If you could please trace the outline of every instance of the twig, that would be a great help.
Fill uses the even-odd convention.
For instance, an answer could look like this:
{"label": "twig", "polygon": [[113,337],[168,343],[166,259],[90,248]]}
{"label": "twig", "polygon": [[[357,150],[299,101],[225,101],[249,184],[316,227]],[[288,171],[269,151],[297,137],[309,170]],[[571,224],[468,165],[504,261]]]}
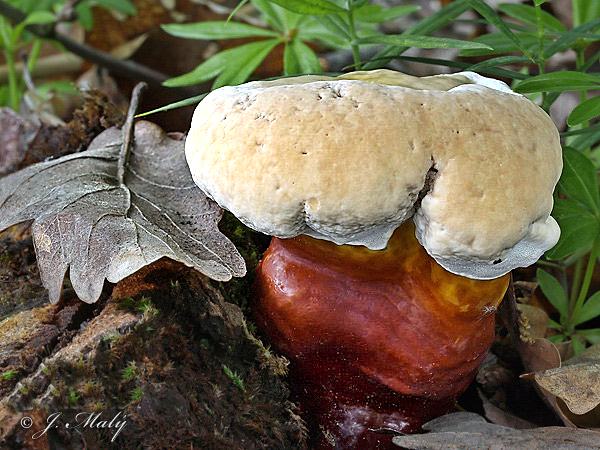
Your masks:
{"label": "twig", "polygon": [[147,88],[147,83],[141,82],[134,87],[125,123],[122,129],[122,144],[119,156],[117,172],[117,176],[120,186],[124,185],[124,179],[126,166],[132,143],[134,127],[134,120],[139,104],[142,92]]}
{"label": "twig", "polygon": [[[54,30],[54,28],[42,25],[30,25],[25,28],[39,38],[55,40],[63,45],[65,49],[91,62],[102,66],[117,74],[133,79],[146,81],[149,84],[159,86],[169,77],[162,73],[129,60],[120,60],[107,53],[100,51],[89,46],[78,42]],[[0,15],[7,17],[12,23],[19,23],[25,20],[26,16],[23,12],[13,7],[4,1],[0,0]],[[187,94],[198,92],[187,89],[179,89]]]}

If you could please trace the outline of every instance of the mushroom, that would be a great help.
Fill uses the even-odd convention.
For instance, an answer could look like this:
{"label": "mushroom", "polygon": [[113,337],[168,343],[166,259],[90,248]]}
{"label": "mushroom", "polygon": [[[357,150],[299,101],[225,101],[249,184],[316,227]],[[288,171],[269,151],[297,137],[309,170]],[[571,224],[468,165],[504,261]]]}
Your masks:
{"label": "mushroom", "polygon": [[392,438],[376,430],[416,431],[423,422],[449,411],[472,379],[494,338],[494,312],[505,292],[511,269],[530,265],[557,242],[561,230],[550,214],[562,162],[558,131],[543,110],[502,83],[470,72],[419,78],[388,70],[349,73],[339,77],[303,76],[224,87],[209,94],[196,108],[186,143],[186,156],[195,182],[210,197],[250,227],[274,237],[256,272],[255,320],[272,345],[289,358],[296,395],[311,427],[314,448],[387,448]]}

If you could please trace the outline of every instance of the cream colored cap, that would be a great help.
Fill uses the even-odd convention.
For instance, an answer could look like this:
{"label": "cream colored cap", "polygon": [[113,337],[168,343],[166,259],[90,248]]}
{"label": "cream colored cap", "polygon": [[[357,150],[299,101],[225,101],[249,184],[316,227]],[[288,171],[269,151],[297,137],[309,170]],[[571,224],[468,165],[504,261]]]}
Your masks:
{"label": "cream colored cap", "polygon": [[530,265],[557,242],[561,230],[550,215],[553,203],[552,193],[563,166],[558,132],[546,113],[526,98],[511,91],[504,83],[469,72],[418,78],[387,70],[349,73],[341,77],[305,76],[219,88],[208,95],[196,108],[186,143],[186,156],[195,182],[205,193],[247,225],[263,233],[284,238],[304,234],[342,244],[364,245],[372,249],[383,249],[395,228],[412,216],[420,244],[448,271],[472,278],[483,279],[497,278],[516,267]]}

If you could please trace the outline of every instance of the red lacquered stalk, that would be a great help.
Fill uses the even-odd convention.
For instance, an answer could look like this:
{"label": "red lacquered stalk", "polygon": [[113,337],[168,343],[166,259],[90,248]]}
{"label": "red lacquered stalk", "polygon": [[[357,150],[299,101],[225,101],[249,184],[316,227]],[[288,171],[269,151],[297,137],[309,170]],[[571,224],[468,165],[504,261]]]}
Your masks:
{"label": "red lacquered stalk", "polygon": [[274,238],[257,270],[255,319],[274,347],[291,360],[291,384],[311,429],[315,448],[393,448],[390,435],[377,433],[372,430],[389,429],[405,432],[415,432],[423,423],[452,409],[454,402],[472,380],[494,337],[494,312],[508,286],[508,275],[494,280],[472,280],[449,273],[435,262],[417,242],[412,224],[407,223],[395,232],[385,250],[373,251],[363,247],[336,244],[304,236],[284,240]]}

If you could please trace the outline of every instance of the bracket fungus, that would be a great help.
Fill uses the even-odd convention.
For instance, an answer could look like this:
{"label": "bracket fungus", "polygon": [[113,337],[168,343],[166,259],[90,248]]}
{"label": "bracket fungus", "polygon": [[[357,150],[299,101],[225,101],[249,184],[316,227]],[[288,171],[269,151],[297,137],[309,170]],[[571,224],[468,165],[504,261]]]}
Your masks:
{"label": "bracket fungus", "polygon": [[471,381],[494,337],[494,312],[507,287],[511,269],[531,265],[558,240],[560,229],[550,214],[553,203],[552,193],[563,167],[558,132],[550,119],[540,108],[499,81],[468,72],[419,78],[388,70],[349,73],[339,77],[301,76],[221,88],[208,95],[196,108],[186,143],[186,155],[194,180],[205,193],[251,228],[275,237],[257,269],[254,312],[257,323],[274,346],[292,361],[291,374],[298,399],[311,426],[314,448],[386,448],[392,445],[390,436],[376,430],[415,431],[424,422],[447,411]]}

